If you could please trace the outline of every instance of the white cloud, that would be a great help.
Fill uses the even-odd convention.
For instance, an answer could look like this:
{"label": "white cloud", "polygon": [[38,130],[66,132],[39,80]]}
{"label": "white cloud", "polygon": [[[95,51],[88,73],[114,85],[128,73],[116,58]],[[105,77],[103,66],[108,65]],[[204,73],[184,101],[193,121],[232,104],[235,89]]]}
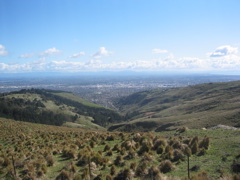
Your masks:
{"label": "white cloud", "polygon": [[218,58],[211,59],[210,64],[211,62],[212,67],[216,69],[239,69],[240,67],[240,57],[236,55],[232,54],[230,55]]}
{"label": "white cloud", "polygon": [[210,53],[209,54],[210,57],[221,57],[233,54],[236,54],[238,52],[238,48],[236,47],[234,47],[227,45],[223,46],[221,46],[217,48],[214,52]]}
{"label": "white cloud", "polygon": [[93,57],[96,58],[101,58],[103,56],[108,56],[112,54],[113,53],[109,51],[104,47],[100,47],[99,51],[94,54]]}
{"label": "white cloud", "polygon": [[162,49],[158,49],[156,48],[152,50],[152,53],[155,54],[161,54],[168,53],[168,50]]}
{"label": "white cloud", "polygon": [[8,54],[8,50],[7,52],[4,46],[0,44],[0,56],[7,56]]}
{"label": "white cloud", "polygon": [[68,57],[71,58],[77,58],[85,55],[85,52],[78,52],[80,53],[76,53]]}
{"label": "white cloud", "polygon": [[23,54],[18,57],[20,58],[29,58],[33,56],[35,54],[30,53],[28,54]]}
{"label": "white cloud", "polygon": [[[42,57],[38,60],[30,62],[24,62],[12,64],[0,63],[0,72],[32,72],[36,71],[41,72],[47,71],[58,72],[68,72],[91,71],[104,71],[108,70],[113,71],[129,70],[144,71],[205,71],[229,71],[233,70],[236,71],[240,70],[240,57],[236,54],[238,49],[236,47],[226,46],[222,46],[218,48],[212,54],[217,53],[221,53],[221,55],[213,58],[209,57],[202,59],[195,57],[183,57],[179,58],[174,56],[173,54],[169,53],[164,57],[151,59],[141,59],[129,61],[120,61],[122,60],[108,62],[106,61],[101,61],[100,57],[105,56],[109,56],[111,53],[103,47],[100,48],[98,52],[94,54],[94,57],[88,61],[77,62],[67,58],[69,60],[61,60],[47,61],[47,57]],[[51,48],[52,50],[45,51],[45,53],[50,55],[59,52],[59,50]],[[85,54],[84,52],[80,52],[71,56],[71,58],[78,57]],[[28,54],[26,54],[22,57],[28,57]]]}
{"label": "white cloud", "polygon": [[54,47],[52,48],[50,48],[46,50],[42,53],[39,55],[44,56],[45,56],[57,54],[61,52],[61,51]]}

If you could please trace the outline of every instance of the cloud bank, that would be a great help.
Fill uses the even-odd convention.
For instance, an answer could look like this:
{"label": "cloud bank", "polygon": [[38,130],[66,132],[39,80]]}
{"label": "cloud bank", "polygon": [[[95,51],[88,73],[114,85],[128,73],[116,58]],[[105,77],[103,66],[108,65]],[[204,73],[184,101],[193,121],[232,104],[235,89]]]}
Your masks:
{"label": "cloud bank", "polygon": [[[115,56],[111,56],[112,60],[107,62],[104,57],[112,55],[113,53],[109,51],[104,47],[100,47],[98,51],[88,59],[82,60],[79,62],[75,60],[74,61],[70,58],[76,58],[85,55],[85,52],[80,52],[67,57],[60,60],[50,60],[49,56],[60,52],[60,50],[53,48],[44,51],[44,56],[40,57],[35,61],[18,63],[6,63],[0,62],[0,72],[70,72],[93,71],[122,71],[126,70],[141,71],[160,71],[189,72],[232,71],[240,71],[240,56],[236,53],[238,53],[238,48],[227,45],[218,47],[214,52],[208,54],[207,58],[187,57],[175,57],[172,53],[167,53],[165,57],[148,59],[138,59],[133,61],[121,60],[114,60]],[[26,54],[21,56],[23,58],[27,58],[29,54]]]}

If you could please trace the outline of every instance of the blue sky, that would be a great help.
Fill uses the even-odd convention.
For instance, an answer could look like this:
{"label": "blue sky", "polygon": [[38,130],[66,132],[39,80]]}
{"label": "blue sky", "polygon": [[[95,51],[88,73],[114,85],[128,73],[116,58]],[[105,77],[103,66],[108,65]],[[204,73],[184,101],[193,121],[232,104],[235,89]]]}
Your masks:
{"label": "blue sky", "polygon": [[240,0],[234,0],[60,0],[0,0],[0,73],[37,72],[69,72],[92,71],[123,71],[127,70],[138,71],[179,72],[210,72],[239,73],[240,67]]}

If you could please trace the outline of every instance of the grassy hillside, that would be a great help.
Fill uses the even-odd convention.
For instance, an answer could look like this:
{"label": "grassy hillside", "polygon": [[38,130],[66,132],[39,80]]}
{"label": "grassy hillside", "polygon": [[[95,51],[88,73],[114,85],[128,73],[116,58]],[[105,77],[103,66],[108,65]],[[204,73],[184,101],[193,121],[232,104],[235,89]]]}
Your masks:
{"label": "grassy hillside", "polygon": [[71,93],[60,91],[47,90],[39,89],[31,89],[29,90],[23,90],[15,92],[0,94],[0,116],[3,117],[10,118],[21,121],[25,121],[38,123],[56,125],[63,125],[71,127],[80,127],[90,129],[101,129],[111,123],[121,121],[122,117],[114,111],[105,108],[96,104],[91,103]]}
{"label": "grassy hillside", "polygon": [[224,130],[220,129],[203,131],[204,130],[191,130],[178,132],[174,131],[149,133],[129,133],[111,132],[96,130],[86,130],[79,128],[71,128],[16,121],[0,118],[0,179],[32,179],[49,180],[58,178],[61,179],[88,179],[90,175],[92,179],[140,179],[186,179],[188,173],[187,168],[187,156],[190,155],[190,173],[191,179],[218,179],[221,177],[227,177],[226,179],[232,179],[233,169],[239,164],[240,134],[239,130]]}
{"label": "grassy hillside", "polygon": [[235,126],[240,127],[240,81],[234,81],[236,82],[216,83],[211,83],[179,88],[164,90],[155,90],[142,92],[134,94],[125,98],[120,99],[117,104],[120,110],[125,113],[127,117],[131,120],[127,123],[120,124],[110,127],[110,130],[118,129],[119,130],[155,130],[157,131],[171,127],[176,127],[185,126],[197,128],[209,127],[220,124]]}

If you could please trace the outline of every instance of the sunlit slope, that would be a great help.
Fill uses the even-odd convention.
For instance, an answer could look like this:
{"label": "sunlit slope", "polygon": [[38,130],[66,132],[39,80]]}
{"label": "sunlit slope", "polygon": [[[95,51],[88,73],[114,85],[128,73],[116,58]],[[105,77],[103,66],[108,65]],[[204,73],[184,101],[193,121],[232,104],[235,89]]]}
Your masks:
{"label": "sunlit slope", "polygon": [[101,129],[105,126],[116,121],[117,122],[121,121],[122,117],[115,112],[109,109],[103,107],[96,104],[91,103],[71,93],[60,91],[47,90],[39,89],[33,89],[29,90],[23,90],[15,92],[0,95],[0,116],[9,118],[14,119],[20,121],[25,121],[44,124],[58,125],[63,125],[73,127],[80,127],[90,129]]}
{"label": "sunlit slope", "polygon": [[160,130],[171,127],[187,126],[197,128],[208,127],[220,124],[235,126],[240,126],[240,81],[233,81],[235,82],[215,83],[211,83],[166,90],[156,90],[137,93],[119,100],[117,104],[120,110],[126,114],[131,121],[130,122],[110,127],[111,130],[154,130]]}

